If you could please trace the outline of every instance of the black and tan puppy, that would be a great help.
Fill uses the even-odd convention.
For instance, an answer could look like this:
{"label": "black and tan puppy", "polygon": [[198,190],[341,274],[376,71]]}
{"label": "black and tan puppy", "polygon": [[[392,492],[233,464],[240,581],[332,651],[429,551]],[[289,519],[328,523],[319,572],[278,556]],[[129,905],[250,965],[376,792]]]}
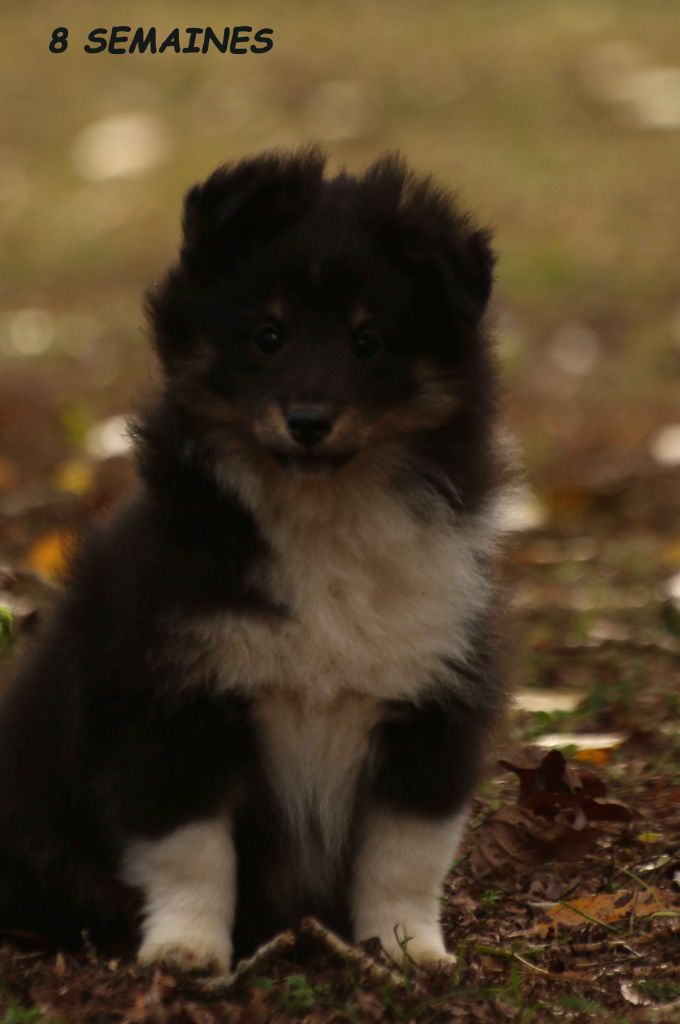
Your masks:
{"label": "black and tan puppy", "polygon": [[134,498],[82,545],[63,598],[4,698],[0,712],[0,923],[74,941],[85,928],[100,944],[138,941],[140,960],[220,968],[310,912],[355,941],[378,935],[388,954],[426,964],[447,959],[437,915],[442,883],[456,852],[485,739],[503,701],[492,655],[493,554],[499,530],[500,475],[495,436],[496,383],[483,317],[493,282],[489,241],[440,189],[413,176],[397,158],[382,158],[362,177],[324,178],[322,156],[311,150],[287,156],[267,155],[220,169],[186,196],[181,259],[149,297],[149,312],[164,376],[163,392],[136,425],[141,483]]}

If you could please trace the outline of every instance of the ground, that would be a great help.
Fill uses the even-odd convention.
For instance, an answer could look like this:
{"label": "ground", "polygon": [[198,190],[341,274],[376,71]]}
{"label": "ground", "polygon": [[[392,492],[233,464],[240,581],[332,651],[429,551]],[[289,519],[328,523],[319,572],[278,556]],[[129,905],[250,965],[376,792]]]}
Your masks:
{"label": "ground", "polygon": [[[31,628],[63,566],[69,531],[101,515],[131,484],[118,420],[154,380],[139,297],[175,251],[181,192],[220,161],[271,146],[320,140],[333,164],[359,168],[384,149],[400,148],[416,165],[455,189],[496,233],[499,262],[494,315],[510,426],[521,442],[531,496],[523,502],[506,557],[509,632],[514,640],[508,671],[519,702],[489,759],[461,859],[453,866],[442,906],[447,938],[459,964],[438,977],[382,975],[309,929],[290,947],[257,964],[226,991],[207,991],[202,981],[46,948],[38,936],[0,936],[0,1024],[26,1024],[43,1020],[210,1024],[214,1021],[533,1021],[680,1021],[680,549],[677,465],[680,461],[680,295],[677,274],[680,144],[679,8],[662,0],[526,0],[400,4],[291,0],[286,6],[259,0],[248,7],[253,23],[275,25],[275,47],[266,58],[176,55],[86,56],[76,42],[105,17],[87,0],[73,0],[59,17],[70,28],[70,48],[59,56],[46,49],[57,16],[40,0],[28,0],[3,12],[4,103],[0,112],[0,223],[5,239],[0,256],[0,568],[0,635],[3,643]],[[181,5],[118,1],[116,21],[168,28],[186,21]],[[224,5],[206,0],[193,8],[196,24],[224,24]]]}

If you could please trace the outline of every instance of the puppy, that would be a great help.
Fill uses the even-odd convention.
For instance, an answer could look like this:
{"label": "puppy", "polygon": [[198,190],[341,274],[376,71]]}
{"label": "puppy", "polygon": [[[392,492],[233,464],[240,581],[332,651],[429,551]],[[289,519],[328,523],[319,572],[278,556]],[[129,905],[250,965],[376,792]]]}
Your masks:
{"label": "puppy", "polygon": [[140,481],[134,497],[80,545],[63,597],[3,698],[0,721],[0,924],[76,943],[84,929],[106,948],[136,947],[141,961],[220,970],[305,914],[313,914],[355,942],[377,935],[389,956],[428,965],[448,959],[437,917],[443,881],[456,853],[486,739],[504,701],[495,663],[494,560],[504,473],[496,438],[497,381],[483,317],[493,284],[490,239],[432,182],[416,178],[397,157],[381,158],[362,176],[324,177],[324,159],[315,149],[288,155],[268,154],[219,169],[186,196],[180,259],[148,297],[148,310],[163,374],[162,389],[135,425]]}

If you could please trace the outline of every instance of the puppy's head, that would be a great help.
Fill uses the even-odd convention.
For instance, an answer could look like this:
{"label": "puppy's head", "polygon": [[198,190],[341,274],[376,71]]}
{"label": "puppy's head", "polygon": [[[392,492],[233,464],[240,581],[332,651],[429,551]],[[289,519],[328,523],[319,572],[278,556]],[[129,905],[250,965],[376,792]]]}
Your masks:
{"label": "puppy's head", "polygon": [[187,412],[195,428],[223,438],[224,446],[259,464],[326,474],[362,457],[379,457],[381,451],[423,451],[433,434],[465,420],[472,407],[480,409],[491,372],[481,320],[491,292],[493,260],[487,233],[476,228],[443,191],[413,176],[399,158],[388,156],[375,163],[362,177],[323,178],[324,160],[315,149],[288,155],[267,155],[220,169],[186,195],[181,259],[149,298],[149,308],[170,395]]}

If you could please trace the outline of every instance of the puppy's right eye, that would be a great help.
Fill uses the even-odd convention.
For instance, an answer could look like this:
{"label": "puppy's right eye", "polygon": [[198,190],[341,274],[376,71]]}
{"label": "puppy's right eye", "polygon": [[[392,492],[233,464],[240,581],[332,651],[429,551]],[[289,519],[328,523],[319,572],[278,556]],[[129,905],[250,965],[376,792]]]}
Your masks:
{"label": "puppy's right eye", "polygon": [[280,350],[283,343],[281,334],[278,328],[272,325],[267,325],[258,329],[255,334],[254,339],[257,346],[263,354],[272,354]]}

